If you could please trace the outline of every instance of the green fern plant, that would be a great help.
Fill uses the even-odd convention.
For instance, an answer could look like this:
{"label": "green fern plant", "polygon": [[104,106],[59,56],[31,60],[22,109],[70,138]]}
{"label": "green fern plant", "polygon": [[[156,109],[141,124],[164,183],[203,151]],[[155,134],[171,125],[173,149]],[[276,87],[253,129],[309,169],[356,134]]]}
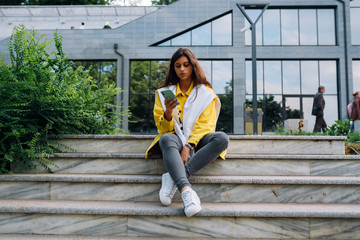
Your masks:
{"label": "green fern plant", "polygon": [[[115,97],[121,92],[114,84],[98,87],[93,81],[91,77],[79,67],[75,68],[73,63],[67,59],[62,49],[62,37],[56,32],[52,41],[48,41],[44,36],[39,36],[34,29],[27,30],[23,24],[15,27],[8,46],[11,65],[4,64],[3,56],[0,60],[0,173],[9,173],[12,168],[35,168],[40,166],[51,172],[51,167],[55,166],[48,157],[60,151],[58,142],[49,140],[49,136],[56,136],[60,134],[112,134],[120,131],[120,116],[127,112],[116,112]],[[53,43],[56,50],[49,52],[49,48]]]}

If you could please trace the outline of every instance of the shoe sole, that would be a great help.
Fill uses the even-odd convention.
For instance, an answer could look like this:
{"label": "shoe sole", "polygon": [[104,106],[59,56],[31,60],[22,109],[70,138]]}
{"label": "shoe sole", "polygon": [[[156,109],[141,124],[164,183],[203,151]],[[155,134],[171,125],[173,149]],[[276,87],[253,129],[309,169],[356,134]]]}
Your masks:
{"label": "shoe sole", "polygon": [[193,208],[189,214],[189,212],[185,212],[185,214],[187,217],[191,217],[200,212],[202,208],[201,207],[199,204],[198,206],[194,207],[194,210]]}

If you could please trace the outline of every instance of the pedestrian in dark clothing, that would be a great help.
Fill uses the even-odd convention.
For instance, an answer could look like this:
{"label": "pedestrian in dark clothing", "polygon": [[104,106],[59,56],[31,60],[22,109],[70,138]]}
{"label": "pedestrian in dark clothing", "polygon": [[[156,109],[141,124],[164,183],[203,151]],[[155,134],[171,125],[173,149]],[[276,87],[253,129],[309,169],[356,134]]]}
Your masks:
{"label": "pedestrian in dark clothing", "polygon": [[327,126],[327,125],[324,119],[325,100],[324,99],[323,94],[325,91],[325,87],[323,86],[319,86],[318,91],[315,95],[314,97],[313,106],[313,110],[312,115],[314,115],[316,116],[316,120],[315,125],[313,130],[314,134],[316,132],[321,132],[321,129],[325,134]]}

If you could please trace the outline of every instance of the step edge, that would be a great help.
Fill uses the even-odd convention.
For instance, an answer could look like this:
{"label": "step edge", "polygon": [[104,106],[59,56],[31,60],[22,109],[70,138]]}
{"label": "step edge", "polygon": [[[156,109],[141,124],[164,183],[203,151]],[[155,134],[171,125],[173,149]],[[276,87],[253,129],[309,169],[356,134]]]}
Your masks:
{"label": "step edge", "polygon": [[[174,203],[169,207],[163,207],[160,203],[150,202],[125,202],[103,201],[95,201],[35,200],[0,200],[0,213],[37,214],[68,214],[91,215],[111,215],[134,216],[184,216],[183,207],[182,203]],[[334,218],[360,218],[360,204],[339,204],[279,203],[202,203],[202,211],[195,216],[201,217],[293,217]]]}
{"label": "step edge", "polygon": [[[258,185],[256,184],[275,185],[320,185],[360,185],[360,176],[193,176],[189,178],[190,183],[197,184],[251,184]],[[119,184],[123,183],[136,184],[161,184],[161,175],[127,175],[77,174],[4,174],[0,176],[0,181],[5,182],[56,182],[79,183],[110,183]]]}

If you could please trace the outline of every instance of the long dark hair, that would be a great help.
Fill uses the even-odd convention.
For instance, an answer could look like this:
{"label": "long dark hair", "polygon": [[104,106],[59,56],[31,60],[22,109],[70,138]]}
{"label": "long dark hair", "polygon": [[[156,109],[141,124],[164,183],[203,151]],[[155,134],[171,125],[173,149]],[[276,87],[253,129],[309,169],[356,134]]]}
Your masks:
{"label": "long dark hair", "polygon": [[186,48],[179,48],[173,55],[170,61],[165,80],[160,87],[166,87],[170,85],[176,85],[180,80],[176,74],[175,67],[174,68],[175,63],[180,57],[185,56],[186,56],[193,68],[192,76],[191,76],[193,83],[194,81],[194,86],[196,86],[200,84],[203,84],[212,88],[211,84],[210,83],[207,79],[202,68],[201,67],[197,59],[191,50],[190,50]]}

